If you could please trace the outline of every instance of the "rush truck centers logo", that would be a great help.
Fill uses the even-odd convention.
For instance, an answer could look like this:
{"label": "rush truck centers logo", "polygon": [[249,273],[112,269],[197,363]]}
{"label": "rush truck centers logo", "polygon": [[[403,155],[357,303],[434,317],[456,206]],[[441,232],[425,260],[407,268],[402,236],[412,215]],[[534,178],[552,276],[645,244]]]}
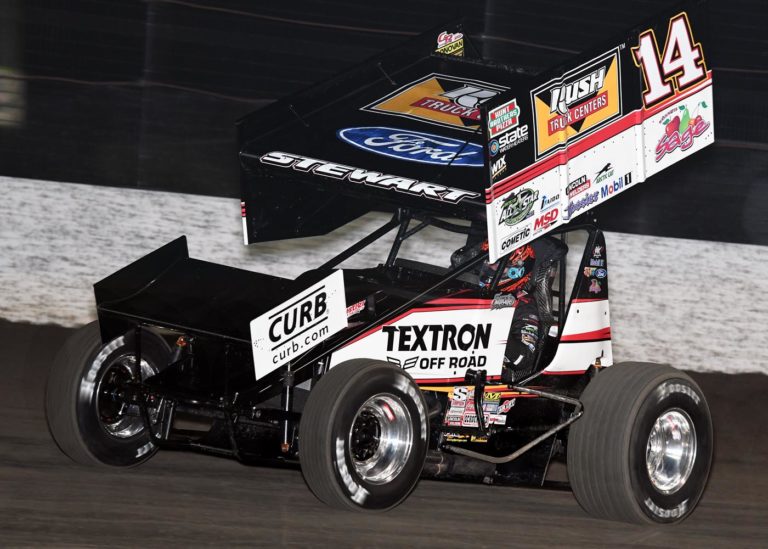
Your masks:
{"label": "rush truck centers logo", "polygon": [[251,321],[250,328],[253,352],[255,375],[257,380],[302,354],[347,326],[347,311],[344,284],[343,271],[339,270],[280,305]]}
{"label": "rush truck centers logo", "polygon": [[364,107],[361,110],[386,114],[418,120],[446,127],[470,131],[475,131],[480,125],[480,105],[507,89],[506,87],[480,81],[459,78],[433,73],[411,83]]}
{"label": "rush truck centers logo", "polygon": [[531,91],[531,99],[535,117],[536,153],[538,158],[565,145],[567,142],[576,140],[617,118],[621,115],[621,99],[620,64],[618,50],[612,50],[566,73],[560,78],[554,79]]}

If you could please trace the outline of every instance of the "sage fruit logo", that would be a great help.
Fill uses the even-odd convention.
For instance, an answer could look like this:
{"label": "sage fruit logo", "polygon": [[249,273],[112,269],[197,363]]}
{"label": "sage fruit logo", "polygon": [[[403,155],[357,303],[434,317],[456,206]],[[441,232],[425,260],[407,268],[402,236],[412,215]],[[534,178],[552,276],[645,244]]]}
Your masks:
{"label": "sage fruit logo", "polygon": [[711,124],[703,118],[702,113],[709,108],[706,102],[702,101],[694,105],[692,114],[687,105],[681,105],[665,114],[662,118],[661,123],[664,127],[664,132],[656,147],[655,161],[659,162],[663,157],[679,148],[684,151],[692,147],[696,138],[704,134]]}
{"label": "sage fruit logo", "polygon": [[620,64],[618,48],[601,55],[531,91],[531,99],[534,112],[536,139],[536,153],[538,158],[607,124],[621,115],[621,97]]}
{"label": "sage fruit logo", "polygon": [[481,146],[464,140],[445,137],[427,133],[384,127],[357,127],[339,130],[337,134],[340,139],[358,148],[374,153],[398,159],[428,164],[474,167],[483,167],[483,151]]}
{"label": "sage fruit logo", "polygon": [[514,193],[502,203],[502,207],[501,214],[499,218],[499,225],[504,224],[511,226],[515,225],[531,216],[533,208],[539,196],[539,192],[529,188],[525,188],[515,193]]}

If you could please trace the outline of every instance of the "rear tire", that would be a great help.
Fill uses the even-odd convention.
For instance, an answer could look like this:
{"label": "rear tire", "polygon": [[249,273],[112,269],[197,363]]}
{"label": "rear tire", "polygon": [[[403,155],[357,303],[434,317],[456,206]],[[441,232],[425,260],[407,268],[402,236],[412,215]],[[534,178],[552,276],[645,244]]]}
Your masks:
{"label": "rear tire", "polygon": [[115,387],[115,383],[139,376],[143,379],[155,374],[168,364],[170,349],[161,338],[149,332],[143,332],[141,369],[136,369],[134,351],[134,333],[130,332],[102,345],[98,322],[92,322],[73,333],[57,355],[49,375],[46,391],[45,411],[50,432],[60,449],[75,462],[85,465],[101,465],[129,467],[143,463],[158,451],[136,410],[123,406],[119,398],[110,395],[110,384]]}
{"label": "rear tire", "polygon": [[584,415],[570,428],[567,451],[567,465],[570,482],[575,496],[582,508],[595,517],[637,523],[674,523],[685,519],[695,508],[706,486],[712,460],[713,440],[712,420],[705,398],[699,387],[688,375],[669,366],[645,363],[624,363],[600,371],[583,392]]}
{"label": "rear tire", "polygon": [[299,454],[303,475],[311,491],[322,501],[335,508],[362,511],[386,511],[400,504],[411,492],[418,482],[427,453],[429,421],[423,394],[406,372],[385,362],[357,358],[339,365],[325,374],[311,391],[300,422]]}

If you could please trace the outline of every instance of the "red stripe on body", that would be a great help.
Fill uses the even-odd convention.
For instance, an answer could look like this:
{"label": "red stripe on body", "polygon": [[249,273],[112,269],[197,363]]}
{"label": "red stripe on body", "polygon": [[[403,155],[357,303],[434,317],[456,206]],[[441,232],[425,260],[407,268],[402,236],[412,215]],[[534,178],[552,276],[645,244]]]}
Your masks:
{"label": "red stripe on body", "polygon": [[597,330],[573,334],[563,335],[560,340],[562,342],[595,341],[596,340],[606,340],[611,338],[611,331],[610,326]]}

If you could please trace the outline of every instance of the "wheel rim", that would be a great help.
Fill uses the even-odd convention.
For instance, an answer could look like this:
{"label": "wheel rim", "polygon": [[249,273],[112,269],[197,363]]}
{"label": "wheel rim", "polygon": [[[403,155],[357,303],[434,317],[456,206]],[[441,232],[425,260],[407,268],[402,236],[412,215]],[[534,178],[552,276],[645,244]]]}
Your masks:
{"label": "wheel rim", "polygon": [[649,436],[646,449],[646,464],[649,478],[651,483],[658,492],[667,495],[675,493],[683,487],[691,474],[696,459],[697,445],[695,427],[689,415],[681,409],[675,408],[663,412],[654,423]]}
{"label": "wheel rim", "polygon": [[410,413],[401,399],[391,394],[383,393],[369,398],[356,413],[349,434],[349,445],[353,463],[357,473],[364,481],[379,485],[390,482],[401,473],[411,454],[413,443],[413,427]]}
{"label": "wheel rim", "polygon": [[111,436],[122,439],[130,438],[143,432],[145,426],[138,405],[126,403],[123,387],[127,384],[148,378],[156,373],[154,369],[147,361],[142,359],[140,377],[135,366],[135,355],[122,355],[113,360],[103,371],[96,385],[96,409],[98,421],[103,429]]}

